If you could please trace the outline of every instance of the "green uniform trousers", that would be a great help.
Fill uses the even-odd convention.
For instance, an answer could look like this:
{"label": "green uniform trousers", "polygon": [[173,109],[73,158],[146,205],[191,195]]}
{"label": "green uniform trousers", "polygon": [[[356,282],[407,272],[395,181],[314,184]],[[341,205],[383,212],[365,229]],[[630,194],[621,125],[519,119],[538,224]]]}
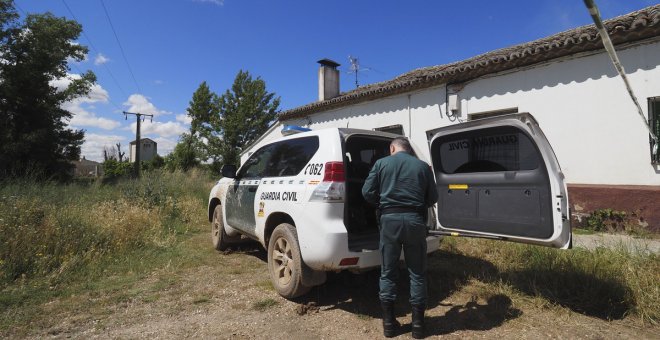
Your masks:
{"label": "green uniform trousers", "polygon": [[408,269],[410,280],[410,303],[414,306],[426,306],[427,294],[426,274],[427,262],[427,248],[426,237],[427,231],[425,222],[419,213],[394,213],[382,215],[380,219],[380,247],[382,263],[381,274],[379,283],[380,291],[380,300],[384,302],[394,302],[397,294],[396,284],[399,272],[398,266],[402,248],[404,253],[405,262]]}

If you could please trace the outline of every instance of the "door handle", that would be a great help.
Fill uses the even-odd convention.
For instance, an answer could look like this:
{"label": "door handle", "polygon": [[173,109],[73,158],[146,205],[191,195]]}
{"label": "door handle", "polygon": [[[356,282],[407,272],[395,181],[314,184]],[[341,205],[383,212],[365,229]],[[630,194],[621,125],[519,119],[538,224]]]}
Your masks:
{"label": "door handle", "polygon": [[255,187],[249,187],[248,190],[250,192],[256,192],[257,188]]}

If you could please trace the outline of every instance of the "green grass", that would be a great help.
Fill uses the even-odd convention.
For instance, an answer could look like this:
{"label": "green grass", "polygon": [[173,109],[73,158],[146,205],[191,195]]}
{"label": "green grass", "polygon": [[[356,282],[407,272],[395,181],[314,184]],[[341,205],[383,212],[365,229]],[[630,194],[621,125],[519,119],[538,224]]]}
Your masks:
{"label": "green grass", "polygon": [[273,286],[272,282],[270,279],[266,279],[266,280],[259,281],[255,283],[255,286],[269,291],[273,291],[275,290]]}
{"label": "green grass", "polygon": [[608,320],[635,317],[642,321],[657,324],[660,319],[660,262],[656,254],[631,252],[622,248],[599,248],[593,251],[582,249],[563,250],[486,240],[449,238],[442,241],[440,253],[445,261],[438,261],[439,256],[432,256],[429,265],[433,267],[431,281],[444,283],[433,288],[438,293],[455,290],[469,282],[475,280],[485,283],[483,291],[484,298],[504,292],[512,292],[521,297],[532,297],[538,303],[564,307],[576,312]]}
{"label": "green grass", "polygon": [[263,311],[269,308],[276,306],[279,302],[271,298],[268,298],[263,300],[257,301],[252,304],[252,309],[259,311]]}
{"label": "green grass", "polygon": [[576,235],[592,235],[596,234],[596,231],[590,229],[574,228],[573,230],[573,234]]}

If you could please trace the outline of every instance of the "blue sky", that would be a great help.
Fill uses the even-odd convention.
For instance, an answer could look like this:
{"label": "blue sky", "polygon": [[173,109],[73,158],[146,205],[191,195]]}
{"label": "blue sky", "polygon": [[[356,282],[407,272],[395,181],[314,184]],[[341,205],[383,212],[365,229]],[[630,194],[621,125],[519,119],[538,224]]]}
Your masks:
{"label": "blue sky", "polygon": [[[64,105],[75,114],[69,125],[87,130],[83,153],[88,159],[101,160],[102,148],[119,142],[125,147],[134,137],[135,118],[124,120],[121,110],[156,114],[153,122],[143,124],[143,136],[157,140],[160,155],[168,154],[177,142],[178,135],[189,128],[185,114],[192,94],[202,81],[207,81],[213,91],[220,94],[230,87],[237,72],[242,68],[266,81],[268,89],[281,97],[281,109],[286,110],[317,100],[317,59],[330,58],[341,64],[341,92],[355,88],[353,75],[349,73],[348,55],[356,56],[367,70],[359,74],[360,85],[384,81],[416,68],[454,62],[493,50],[537,39],[592,22],[581,0],[442,1],[394,0],[370,1],[206,0],[103,0],[24,0],[15,0],[20,10],[29,13],[51,12],[56,15],[79,20],[85,32],[78,42],[91,48],[87,60],[71,65],[71,78],[83,71],[92,70],[99,79],[89,97]],[[604,20],[655,4],[650,0],[596,0]],[[103,8],[104,3],[129,65],[125,62],[120,48]],[[56,84],[67,84],[64,79]]]}

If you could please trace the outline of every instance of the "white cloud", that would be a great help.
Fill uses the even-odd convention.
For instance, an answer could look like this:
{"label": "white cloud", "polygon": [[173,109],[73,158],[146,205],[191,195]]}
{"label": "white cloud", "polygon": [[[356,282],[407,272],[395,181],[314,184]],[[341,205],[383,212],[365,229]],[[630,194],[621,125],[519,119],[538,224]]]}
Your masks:
{"label": "white cloud", "polygon": [[[188,129],[180,123],[173,121],[163,122],[155,121],[151,122],[148,118],[143,122],[141,122],[141,135],[145,136],[150,134],[153,135],[157,135],[161,137],[167,137],[178,136],[183,133],[188,132]],[[130,130],[135,133],[137,124],[138,123],[134,122],[130,124]]]}
{"label": "white cloud", "polygon": [[186,114],[179,114],[177,115],[176,116],[176,120],[180,122],[188,125],[191,124],[192,118],[190,117]]}
{"label": "white cloud", "polygon": [[107,135],[91,133],[85,133],[85,140],[81,148],[81,157],[84,156],[88,159],[96,161],[103,161],[103,151],[104,147],[111,147],[118,143],[122,142],[122,152],[126,152],[126,157],[128,157],[128,144],[125,137],[117,135]]}
{"label": "white cloud", "polygon": [[156,85],[161,85],[165,84],[165,81],[157,79],[158,80],[154,80],[153,83]]}
{"label": "white cloud", "polygon": [[151,103],[148,98],[140,94],[132,94],[124,104],[124,105],[128,107],[127,111],[136,113],[149,114],[153,114],[154,116],[165,115],[171,114],[171,112],[160,110]]}
{"label": "white cloud", "polygon": [[100,128],[106,130],[111,130],[118,127],[122,124],[117,121],[101,117],[97,117],[95,113],[87,111],[86,109],[82,107],[81,103],[70,102],[63,105],[61,107],[73,113],[73,117],[69,122],[70,125],[76,127],[95,127]]}
{"label": "white cloud", "polygon": [[[98,84],[93,84],[87,96],[77,98],[71,101],[62,104],[62,108],[73,113],[73,117],[69,122],[70,125],[76,127],[97,127],[102,129],[109,130],[119,127],[121,124],[117,121],[101,117],[97,117],[95,113],[89,111],[95,109],[94,103],[107,103],[109,100],[108,92]],[[54,80],[49,83],[59,91],[66,89],[73,79],[80,79],[80,75],[76,74],[68,74],[67,77]]]}
{"label": "white cloud", "polygon": [[106,63],[110,61],[111,60],[99,52],[95,58],[94,63],[96,65],[101,65]]}
{"label": "white cloud", "polygon": [[193,0],[193,2],[203,3],[207,3],[219,6],[223,6],[224,4],[224,0]]}

